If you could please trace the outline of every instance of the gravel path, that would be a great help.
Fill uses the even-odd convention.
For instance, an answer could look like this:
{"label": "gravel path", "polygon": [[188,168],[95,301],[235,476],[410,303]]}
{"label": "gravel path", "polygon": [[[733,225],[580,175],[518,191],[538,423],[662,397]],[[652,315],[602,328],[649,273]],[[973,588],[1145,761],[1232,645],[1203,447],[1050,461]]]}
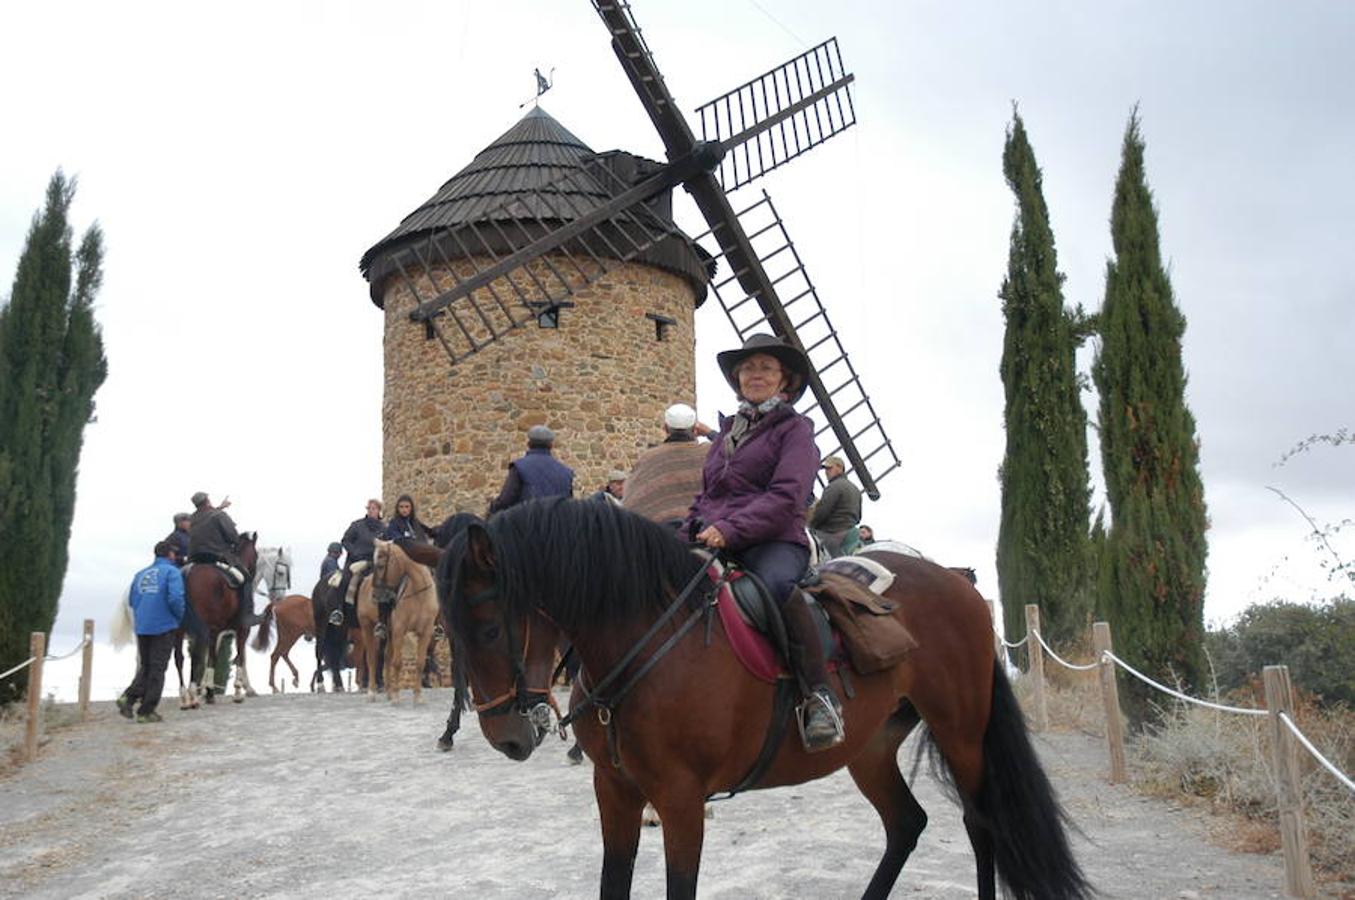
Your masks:
{"label": "gravel path", "polygon": [[[94,704],[90,722],[54,731],[39,760],[0,777],[0,897],[255,897],[460,896],[482,898],[596,897],[601,850],[589,765],[570,766],[554,738],[525,763],[512,763],[488,747],[471,718],[450,755],[435,750],[451,691],[434,690],[426,706],[370,704],[356,695],[282,694],[182,713],[166,702],[161,726],[135,725],[119,717],[111,703]],[[1279,857],[1238,854],[1210,845],[1198,815],[1105,783],[1101,743],[1078,733],[1039,737],[1036,744],[1070,814],[1086,836],[1076,839],[1077,852],[1095,886],[1108,898],[1280,897],[1283,880]],[[882,849],[882,833],[873,811],[841,772],[809,785],[751,794],[717,805],[707,830],[700,895],[713,898],[859,897]],[[965,899],[974,896],[972,857],[956,810],[926,773],[914,787],[931,820],[893,895]],[[637,898],[663,895],[662,830],[648,829],[641,840],[634,891]]]}

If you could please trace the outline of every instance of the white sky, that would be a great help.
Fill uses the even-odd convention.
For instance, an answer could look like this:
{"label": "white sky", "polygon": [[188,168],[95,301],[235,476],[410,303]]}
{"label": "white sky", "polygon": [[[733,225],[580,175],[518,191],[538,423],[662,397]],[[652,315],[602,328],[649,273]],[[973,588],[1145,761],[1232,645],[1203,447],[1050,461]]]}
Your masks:
{"label": "white sky", "polygon": [[[1139,102],[1149,170],[1178,302],[1188,319],[1184,351],[1211,521],[1207,617],[1216,621],[1275,594],[1298,600],[1332,594],[1300,516],[1264,488],[1279,485],[1322,523],[1347,518],[1355,507],[1355,447],[1319,448],[1276,470],[1272,463],[1302,437],[1352,424],[1352,227],[1355,144],[1355,6],[1332,3],[823,3],[816,0],[636,0],[635,13],[674,95],[687,111],[834,34],[853,73],[858,126],[743,191],[770,191],[904,461],[865,516],[881,536],[906,540],[946,564],[976,566],[983,591],[993,597],[1002,429],[1000,288],[1014,206],[999,162],[1012,101],[1018,101],[1043,172],[1068,302],[1099,308],[1110,241],[1107,223],[1124,124]],[[77,231],[97,217],[107,233],[106,277],[98,308],[111,369],[85,442],[70,563],[57,630],[69,642],[89,616],[103,635],[114,599],[196,489],[232,497],[237,524],[294,551],[297,590],[307,590],[325,547],[380,489],[381,319],[356,268],[362,253],[521,115],[535,66],[556,71],[543,108],[597,151],[620,148],[660,158],[661,146],[610,51],[605,30],[585,0],[204,4],[66,2],[10,5],[0,15],[0,117],[6,132],[0,176],[0,289],[7,292],[29,222],[56,167],[81,179],[74,214]],[[732,333],[713,303],[698,315],[700,414],[709,421],[731,402],[712,361]]]}

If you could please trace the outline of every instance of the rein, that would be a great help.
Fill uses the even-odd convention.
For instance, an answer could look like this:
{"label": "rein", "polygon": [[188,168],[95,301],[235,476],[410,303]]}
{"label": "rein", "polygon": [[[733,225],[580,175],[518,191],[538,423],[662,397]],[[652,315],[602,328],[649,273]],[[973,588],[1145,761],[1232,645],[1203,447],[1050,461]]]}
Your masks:
{"label": "rein", "polygon": [[[618,681],[642,651],[677,614],[693,591],[707,575],[710,562],[716,557],[717,553],[709,553],[705,557],[700,568],[678,594],[664,612],[591,691],[579,684],[585,698],[558,721],[558,726],[561,732],[589,708],[596,708],[598,721],[606,728],[609,750],[613,766],[620,766],[618,744],[613,722],[615,713],[621,702],[630,691],[713,607],[714,601],[702,604],[691,612],[673,634],[627,679],[608,696],[603,694],[613,683]],[[713,597],[718,597],[718,588],[728,577],[722,572],[719,579],[713,583]]]}

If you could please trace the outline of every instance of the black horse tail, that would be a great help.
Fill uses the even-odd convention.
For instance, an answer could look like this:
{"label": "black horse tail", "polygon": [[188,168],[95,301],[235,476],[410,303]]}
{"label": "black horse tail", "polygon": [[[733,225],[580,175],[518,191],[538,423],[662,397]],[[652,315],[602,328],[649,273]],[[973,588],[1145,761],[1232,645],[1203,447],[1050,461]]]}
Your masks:
{"label": "black horse tail", "polygon": [[274,603],[270,601],[267,605],[253,642],[254,648],[259,651],[265,651],[270,647],[271,627],[274,616]]}
{"label": "black horse tail", "polygon": [[1057,802],[1054,791],[1030,741],[1024,717],[1000,664],[995,661],[991,712],[983,742],[984,774],[974,806],[992,834],[995,862],[999,877],[1015,900],[1078,900],[1095,895],[1071,850],[1066,830],[1067,817]]}

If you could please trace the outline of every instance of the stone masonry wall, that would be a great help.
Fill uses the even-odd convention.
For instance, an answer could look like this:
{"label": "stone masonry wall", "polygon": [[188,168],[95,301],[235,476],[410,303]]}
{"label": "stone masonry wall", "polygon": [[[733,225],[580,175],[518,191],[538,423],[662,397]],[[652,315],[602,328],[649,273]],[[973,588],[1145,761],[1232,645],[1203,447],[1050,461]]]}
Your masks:
{"label": "stone masonry wall", "polygon": [[[575,497],[585,497],[602,487],[608,469],[629,469],[640,452],[662,439],[662,412],[672,402],[695,403],[693,293],[686,279],[647,265],[620,264],[574,297],[577,307],[561,309],[559,329],[540,328],[533,319],[453,367],[439,341],[426,339],[424,325],[408,320],[414,301],[406,285],[396,278],[385,286],[383,438],[383,496],[390,514],[396,497],[407,492],[415,498],[422,519],[432,525],[460,509],[482,515],[502,484],[508,463],[525,452],[527,429],[545,423],[557,433],[555,456],[575,470]],[[442,287],[452,282],[444,269],[437,269],[419,285],[421,297],[430,297],[430,279]],[[674,318],[663,341],[656,340],[656,326],[646,312]],[[439,321],[448,340],[456,338],[457,328],[443,316]],[[512,298],[512,292],[499,285],[500,297]]]}

